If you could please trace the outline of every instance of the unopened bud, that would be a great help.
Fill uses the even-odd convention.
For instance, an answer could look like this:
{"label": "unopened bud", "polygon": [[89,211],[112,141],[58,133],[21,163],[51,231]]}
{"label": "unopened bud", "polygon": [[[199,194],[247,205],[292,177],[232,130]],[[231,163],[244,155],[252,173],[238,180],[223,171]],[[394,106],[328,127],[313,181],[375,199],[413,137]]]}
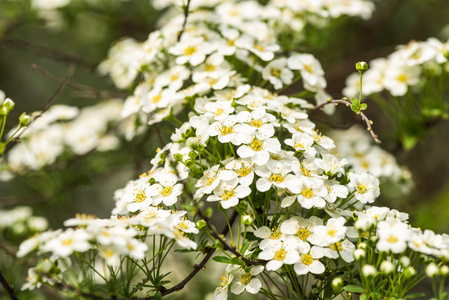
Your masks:
{"label": "unopened bud", "polygon": [[400,265],[404,268],[408,267],[410,264],[410,259],[408,257],[404,256],[400,258],[399,261]]}
{"label": "unopened bud", "polygon": [[443,265],[442,267],[441,265],[440,271],[441,275],[445,277],[449,275],[449,267],[447,265]]}
{"label": "unopened bud", "polygon": [[377,273],[377,271],[374,266],[367,264],[368,265],[364,265],[362,269],[362,274],[366,277],[374,277]]}
{"label": "unopened bud", "polygon": [[438,266],[434,263],[430,263],[426,268],[425,273],[431,278],[435,277],[435,276],[439,275],[439,270]]}
{"label": "unopened bud", "polygon": [[7,108],[9,112],[10,111],[13,110],[15,106],[14,100],[13,102],[10,98],[6,98],[2,105],[2,106]]}
{"label": "unopened bud", "polygon": [[406,268],[403,272],[405,278],[409,279],[415,276],[416,274],[416,270],[411,266],[410,266]]}
{"label": "unopened bud", "polygon": [[182,161],[182,157],[183,158],[181,154],[177,153],[173,155],[174,159],[177,161]]}
{"label": "unopened bud", "polygon": [[206,224],[205,220],[200,220],[196,222],[196,227],[200,230],[206,227],[207,226],[207,222]]}
{"label": "unopened bud", "polygon": [[253,224],[254,220],[250,215],[243,215],[245,216],[241,216],[241,220],[244,225],[249,226]]}
{"label": "unopened bud", "polygon": [[24,111],[24,114],[23,112],[19,118],[21,128],[22,127],[24,127],[30,124],[32,119],[31,116],[27,115]]}
{"label": "unopened bud", "polygon": [[395,267],[392,262],[385,260],[387,261],[383,261],[380,266],[380,271],[385,274],[389,274],[394,272],[395,271]]}
{"label": "unopened bud", "polygon": [[359,73],[362,74],[367,70],[368,70],[368,64],[366,62],[362,61],[357,63],[356,64],[356,68]]}
{"label": "unopened bud", "polygon": [[341,290],[344,284],[343,280],[339,277],[337,277],[333,279],[331,285],[332,283],[332,288],[336,294],[340,293]]}
{"label": "unopened bud", "polygon": [[356,249],[354,252],[354,256],[356,260],[358,260],[365,257],[366,255],[365,251],[362,249]]}
{"label": "unopened bud", "polygon": [[204,215],[204,217],[208,219],[210,219],[212,217],[213,213],[213,209],[210,207],[209,207],[205,210]]}
{"label": "unopened bud", "polygon": [[190,151],[188,155],[191,159],[195,159],[197,156],[197,155],[194,151]]}

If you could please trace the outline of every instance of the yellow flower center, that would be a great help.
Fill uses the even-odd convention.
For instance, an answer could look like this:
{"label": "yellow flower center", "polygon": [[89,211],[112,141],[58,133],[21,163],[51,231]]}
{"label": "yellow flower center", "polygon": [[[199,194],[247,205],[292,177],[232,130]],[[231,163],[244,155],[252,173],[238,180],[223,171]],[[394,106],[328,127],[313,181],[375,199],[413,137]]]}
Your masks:
{"label": "yellow flower center", "polygon": [[260,128],[263,124],[264,123],[260,120],[252,120],[250,124],[252,127]]}
{"label": "yellow flower center", "polygon": [[187,224],[185,222],[181,222],[178,226],[182,229],[185,230],[189,229],[188,228]]}
{"label": "yellow flower center", "polygon": [[209,186],[214,182],[216,178],[214,177],[206,177],[206,182],[204,183],[208,186]]}
{"label": "yellow flower center", "polygon": [[279,249],[275,254],[274,259],[279,261],[283,261],[285,259],[287,252],[283,249]]}
{"label": "yellow flower center", "polygon": [[136,195],[136,199],[135,201],[139,203],[143,202],[146,198],[146,197],[143,191],[142,191]]}
{"label": "yellow flower center", "polygon": [[275,240],[279,239],[282,235],[282,234],[279,229],[273,229],[273,230],[269,238]]}
{"label": "yellow flower center", "polygon": [[304,68],[308,73],[313,73],[313,71],[312,66],[306,64],[305,63]]}
{"label": "yellow flower center", "polygon": [[211,72],[216,70],[216,66],[208,64],[205,66],[205,71]]}
{"label": "yellow flower center", "polygon": [[184,52],[184,55],[189,56],[193,55],[197,50],[196,46],[190,46],[186,48]]}
{"label": "yellow flower center", "polygon": [[299,148],[304,149],[304,145],[302,143],[298,142],[297,142],[294,147],[295,147],[295,149]]}
{"label": "yellow flower center", "polygon": [[282,183],[284,181],[284,177],[280,174],[272,174],[269,179],[272,182],[274,182],[278,184]]}
{"label": "yellow flower center", "polygon": [[337,251],[338,248],[338,252],[341,252],[343,250],[342,243],[343,242],[336,242],[338,243],[331,244],[330,247],[333,251]]}
{"label": "yellow flower center", "polygon": [[224,111],[222,108],[218,108],[215,114],[215,116],[217,116],[221,115]]}
{"label": "yellow flower center", "polygon": [[357,187],[357,192],[361,194],[364,194],[367,190],[368,188],[366,184],[358,184]]}
{"label": "yellow flower center", "polygon": [[234,131],[233,127],[227,126],[225,126],[223,125],[220,131],[221,134],[224,135],[232,134]]}
{"label": "yellow flower center", "polygon": [[301,240],[306,241],[307,239],[311,234],[311,233],[308,228],[300,228],[297,232],[296,234]]}
{"label": "yellow flower center", "polygon": [[172,82],[177,80],[179,78],[179,74],[173,74],[170,79]]}
{"label": "yellow flower center", "polygon": [[312,264],[313,260],[312,256],[308,254],[305,254],[301,256],[301,259],[302,263],[308,266],[308,265]]}
{"label": "yellow flower center", "polygon": [[249,146],[253,151],[259,151],[263,150],[263,145],[262,141],[258,140],[259,139],[254,139]]}
{"label": "yellow flower center", "polygon": [[169,187],[165,187],[161,192],[161,194],[165,197],[169,196],[172,193],[173,189],[171,186],[167,186]]}
{"label": "yellow flower center", "polygon": [[229,45],[227,46],[232,46],[230,47],[235,46],[235,40],[229,40],[227,44]]}
{"label": "yellow flower center", "polygon": [[62,244],[65,246],[69,246],[73,244],[73,239],[69,238],[70,239],[66,239],[62,241]]}
{"label": "yellow flower center", "polygon": [[241,282],[243,283],[241,284],[247,285],[249,284],[252,278],[251,274],[249,273],[245,273],[242,277]]}
{"label": "yellow flower center", "polygon": [[398,240],[398,238],[394,236],[390,236],[387,241],[390,243],[392,243],[392,244],[397,242]]}
{"label": "yellow flower center", "polygon": [[259,44],[255,45],[254,44],[254,49],[258,50],[259,51],[265,51],[265,47]]}
{"label": "yellow flower center", "polygon": [[401,75],[397,76],[397,78],[396,78],[399,82],[406,83],[407,79],[407,76],[404,74],[399,74]]}
{"label": "yellow flower center", "polygon": [[241,168],[236,172],[240,175],[238,176],[245,177],[251,173],[251,169],[248,167],[243,167]]}
{"label": "yellow flower center", "polygon": [[281,155],[277,154],[272,154],[270,157],[271,159],[276,160],[278,161],[282,159]]}
{"label": "yellow flower center", "polygon": [[127,244],[127,248],[129,251],[133,251],[135,249],[135,245],[131,244]]}
{"label": "yellow flower center", "polygon": [[227,276],[223,276],[222,275],[221,280],[220,286],[223,287],[227,286],[229,281],[229,278]]}
{"label": "yellow flower center", "polygon": [[301,193],[301,195],[305,198],[309,199],[313,197],[314,195],[312,189],[306,188],[304,188]]}
{"label": "yellow flower center", "polygon": [[154,96],[152,100],[152,103],[158,103],[161,99],[162,95],[161,97],[161,94],[157,94],[159,95]]}
{"label": "yellow flower center", "polygon": [[334,237],[335,237],[336,233],[337,233],[335,229],[328,229],[327,233],[328,233],[329,236]]}
{"label": "yellow flower center", "polygon": [[226,201],[232,198],[235,194],[234,190],[225,190],[222,196],[223,200]]}
{"label": "yellow flower center", "polygon": [[270,73],[271,73],[272,76],[276,77],[280,77],[281,73],[281,70],[279,69],[275,69],[273,68]]}

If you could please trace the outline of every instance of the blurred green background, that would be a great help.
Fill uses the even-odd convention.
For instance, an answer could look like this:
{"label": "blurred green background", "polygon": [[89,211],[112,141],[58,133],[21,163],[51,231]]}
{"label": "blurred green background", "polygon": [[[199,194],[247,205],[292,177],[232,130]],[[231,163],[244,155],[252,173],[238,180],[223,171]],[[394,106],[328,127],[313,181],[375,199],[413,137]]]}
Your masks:
{"label": "blurred green background", "polygon": [[[124,37],[132,37],[143,41],[157,26],[157,21],[161,14],[153,9],[149,0],[115,1],[98,0],[91,3],[81,1],[61,10],[63,23],[59,28],[50,28],[35,14],[27,0],[0,0],[0,90],[17,103],[6,128],[13,128],[20,113],[39,110],[60,85],[31,66],[35,64],[60,78],[64,77],[71,65],[77,65],[76,72],[72,80],[99,90],[120,93],[109,79],[98,75],[96,67],[106,56],[109,48],[116,41]],[[36,215],[47,217],[52,228],[61,227],[63,221],[79,213],[95,214],[100,217],[108,217],[113,206],[112,196],[114,191],[149,168],[149,161],[158,145],[153,141],[151,135],[131,142],[124,142],[121,150],[76,158],[61,169],[56,166],[49,167],[26,176],[20,176],[6,183],[0,182],[0,209],[7,209],[19,205],[31,205]],[[312,29],[314,38],[297,47],[303,51],[313,53],[322,63],[328,83],[327,91],[335,98],[340,97],[347,76],[353,72],[355,61],[366,61],[387,55],[393,51],[397,45],[405,44],[412,40],[423,40],[434,36],[445,42],[449,37],[449,0],[384,0],[376,2],[376,9],[371,19],[367,21],[356,18],[342,17],[333,21],[328,29]],[[369,106],[366,113],[374,122],[374,129],[382,141],[382,147],[395,155],[399,163],[408,167],[413,175],[415,187],[408,196],[398,196],[393,192],[380,198],[377,205],[385,205],[409,213],[413,226],[431,229],[439,233],[449,232],[449,121],[441,120],[429,127],[413,149],[405,151],[392,130],[392,125],[381,109],[368,99]],[[339,108],[333,117],[317,114],[312,115],[312,120],[324,126],[342,128],[349,127],[357,121],[352,112]],[[54,102],[82,107],[98,103],[103,99],[86,98],[74,89],[67,86]],[[9,268],[14,262],[7,254],[9,248],[3,244],[0,262],[0,268],[11,281],[20,285],[23,274]],[[5,297],[3,292],[0,288],[0,297]]]}

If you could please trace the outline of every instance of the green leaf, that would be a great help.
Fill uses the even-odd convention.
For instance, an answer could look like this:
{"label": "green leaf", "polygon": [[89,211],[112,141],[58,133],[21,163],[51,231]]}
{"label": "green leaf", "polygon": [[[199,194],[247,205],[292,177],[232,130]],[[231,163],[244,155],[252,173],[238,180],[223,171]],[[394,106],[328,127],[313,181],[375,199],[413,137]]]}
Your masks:
{"label": "green leaf", "polygon": [[366,110],[367,108],[367,104],[365,103],[361,103],[360,106],[360,110]]}
{"label": "green leaf", "polygon": [[415,136],[406,135],[401,138],[401,141],[405,150],[407,151],[411,150],[415,146],[418,141],[418,138]]}
{"label": "green leaf", "polygon": [[369,300],[369,298],[366,294],[362,294],[360,297],[360,300]]}
{"label": "green leaf", "polygon": [[252,243],[246,242],[241,249],[241,253],[243,254],[247,251],[251,244]]}
{"label": "green leaf", "polygon": [[233,257],[232,259],[231,257],[230,264],[237,265],[242,265],[243,263],[244,262],[237,257]]}
{"label": "green leaf", "polygon": [[440,300],[447,300],[448,298],[448,293],[446,292],[442,293],[440,296]]}
{"label": "green leaf", "polygon": [[229,257],[223,256],[216,256],[212,258],[215,261],[220,263],[224,263],[229,264],[231,263],[231,259],[227,258]]}
{"label": "green leaf", "polygon": [[415,294],[411,294],[404,297],[404,299],[411,299],[416,298],[423,297],[426,295],[423,293],[413,293]]}
{"label": "green leaf", "polygon": [[358,98],[352,97],[354,98],[351,98],[350,102],[354,105],[359,106],[360,104],[360,100]]}
{"label": "green leaf", "polygon": [[343,287],[344,290],[348,292],[357,293],[363,293],[365,291],[363,287],[358,286],[354,285],[350,285]]}

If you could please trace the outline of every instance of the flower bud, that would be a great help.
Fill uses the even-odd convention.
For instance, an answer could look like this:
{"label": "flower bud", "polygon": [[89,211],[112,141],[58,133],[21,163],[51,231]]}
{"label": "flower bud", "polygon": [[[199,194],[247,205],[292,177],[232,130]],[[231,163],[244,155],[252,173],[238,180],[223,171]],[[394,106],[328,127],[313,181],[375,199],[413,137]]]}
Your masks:
{"label": "flower bud", "polygon": [[32,119],[31,116],[27,115],[24,111],[24,114],[23,112],[19,118],[20,126],[20,127],[24,127],[30,124]]}
{"label": "flower bud", "polygon": [[356,246],[358,247],[356,248],[365,250],[367,248],[367,244],[363,242],[360,243]]}
{"label": "flower bud", "polygon": [[206,224],[205,220],[200,220],[196,222],[196,227],[200,230],[206,227],[207,226],[207,222]]}
{"label": "flower bud", "polygon": [[408,267],[410,264],[410,259],[408,257],[404,256],[400,258],[399,261],[400,265],[404,268]]}
{"label": "flower bud", "polygon": [[8,112],[14,109],[15,105],[14,100],[13,102],[10,98],[6,98],[2,105],[4,107],[8,109]]}
{"label": "flower bud", "polygon": [[333,279],[331,285],[332,283],[332,289],[333,289],[335,293],[340,293],[341,290],[344,284],[343,280],[339,277],[337,277]]}
{"label": "flower bud", "polygon": [[253,224],[254,220],[252,217],[253,216],[247,215],[243,215],[245,216],[241,216],[241,220],[244,225],[249,226]]}
{"label": "flower bud", "polygon": [[190,151],[188,155],[190,158],[194,160],[197,156],[197,155],[194,151]]}
{"label": "flower bud", "polygon": [[149,180],[149,184],[152,185],[156,183],[156,182],[155,178],[150,178]]}
{"label": "flower bud", "polygon": [[210,219],[212,217],[213,213],[213,209],[210,207],[209,207],[205,210],[204,215],[204,217],[208,219]]}
{"label": "flower bud", "polygon": [[426,268],[425,273],[431,278],[435,277],[435,276],[439,275],[439,270],[438,266],[434,263],[430,263]]}
{"label": "flower bud", "polygon": [[394,272],[395,270],[395,266],[389,261],[386,260],[382,262],[380,266],[380,271],[385,274],[389,274]]}
{"label": "flower bud", "polygon": [[377,273],[377,271],[374,266],[367,264],[368,265],[364,265],[362,269],[362,274],[366,277],[374,277]]}
{"label": "flower bud", "polygon": [[181,162],[183,157],[182,156],[181,154],[177,153],[173,155],[173,156],[176,161],[180,161]]}
{"label": "flower bud", "polygon": [[443,265],[442,267],[441,265],[440,271],[441,275],[445,277],[449,275],[449,267],[447,265]]}
{"label": "flower bud", "polygon": [[0,106],[0,116],[4,116],[8,115],[9,111],[6,107]]}
{"label": "flower bud", "polygon": [[353,254],[356,260],[358,260],[365,257],[366,255],[365,251],[362,249],[357,249],[353,252],[355,253]]}
{"label": "flower bud", "polygon": [[366,62],[362,61],[361,62],[357,62],[356,64],[356,68],[359,73],[362,74],[367,70],[368,70],[368,64]]}
{"label": "flower bud", "polygon": [[242,211],[246,211],[248,207],[248,205],[246,201],[240,201],[238,205],[237,206],[238,209]]}
{"label": "flower bud", "polygon": [[410,266],[406,268],[403,273],[405,278],[409,279],[415,276],[416,274],[416,270],[411,266]]}

